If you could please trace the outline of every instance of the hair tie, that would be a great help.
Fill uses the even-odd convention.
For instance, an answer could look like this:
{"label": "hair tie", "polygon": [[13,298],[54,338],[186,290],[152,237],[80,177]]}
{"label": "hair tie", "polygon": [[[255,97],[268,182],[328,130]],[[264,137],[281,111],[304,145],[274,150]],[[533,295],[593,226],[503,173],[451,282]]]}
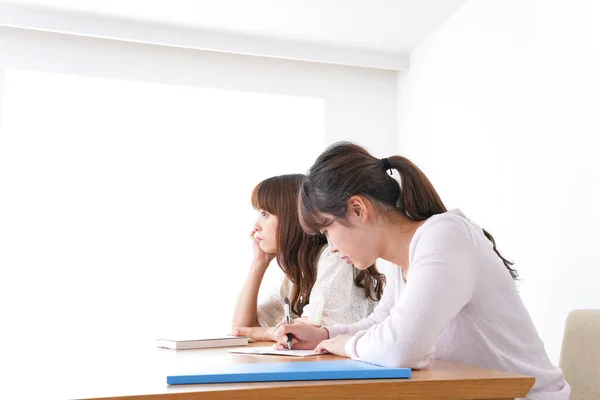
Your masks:
{"label": "hair tie", "polygon": [[388,158],[382,158],[381,160],[383,164],[383,168],[385,172],[386,171],[390,170],[390,174],[392,174],[392,171],[393,167]]}

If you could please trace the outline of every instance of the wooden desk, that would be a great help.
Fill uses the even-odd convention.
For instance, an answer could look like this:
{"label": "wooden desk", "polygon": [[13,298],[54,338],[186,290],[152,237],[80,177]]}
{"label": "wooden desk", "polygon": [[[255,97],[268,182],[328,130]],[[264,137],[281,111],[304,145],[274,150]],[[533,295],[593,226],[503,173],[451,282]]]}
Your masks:
{"label": "wooden desk", "polygon": [[[77,399],[106,398],[114,400],[190,400],[213,399],[266,399],[277,398],[294,399],[299,398],[322,399],[483,399],[502,400],[525,396],[535,382],[533,378],[434,360],[427,370],[413,371],[412,379],[386,380],[362,380],[221,384],[166,386],[166,375],[193,374],[200,366],[279,361],[286,362],[297,362],[340,359],[332,354],[302,359],[286,357],[231,354],[222,349],[191,350],[177,351],[148,347],[140,348],[138,354],[130,347],[113,352],[106,349],[96,352],[82,348],[80,361],[72,358],[65,366],[47,371],[19,388],[18,394],[26,398],[66,398]],[[37,372],[31,367],[32,377]],[[257,342],[254,346],[267,344]]]}

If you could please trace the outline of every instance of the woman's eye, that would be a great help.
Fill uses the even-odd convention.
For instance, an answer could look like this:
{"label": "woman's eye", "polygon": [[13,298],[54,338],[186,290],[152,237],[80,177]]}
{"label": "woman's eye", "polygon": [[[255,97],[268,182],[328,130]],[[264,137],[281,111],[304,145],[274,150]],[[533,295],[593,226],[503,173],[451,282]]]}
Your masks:
{"label": "woman's eye", "polygon": [[266,217],[267,215],[268,214],[264,211],[261,211],[260,214],[262,217]]}

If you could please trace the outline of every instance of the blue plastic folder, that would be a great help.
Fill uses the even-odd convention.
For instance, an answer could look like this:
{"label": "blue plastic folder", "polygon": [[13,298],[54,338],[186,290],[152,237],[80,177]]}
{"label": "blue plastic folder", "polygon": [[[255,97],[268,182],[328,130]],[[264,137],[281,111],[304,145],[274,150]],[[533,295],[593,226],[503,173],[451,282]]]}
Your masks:
{"label": "blue plastic folder", "polygon": [[411,378],[411,368],[389,368],[352,360],[341,360],[339,361],[296,362],[260,363],[236,364],[212,368],[199,374],[189,375],[167,376],[167,384],[173,385],[188,384],[217,383],[252,382],[291,381],[362,379],[386,379]]}

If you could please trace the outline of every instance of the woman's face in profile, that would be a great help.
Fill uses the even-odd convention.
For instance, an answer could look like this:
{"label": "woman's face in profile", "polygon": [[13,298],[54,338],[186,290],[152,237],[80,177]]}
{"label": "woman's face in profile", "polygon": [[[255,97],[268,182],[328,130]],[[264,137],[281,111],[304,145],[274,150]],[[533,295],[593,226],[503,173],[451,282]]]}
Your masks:
{"label": "woman's face in profile", "polygon": [[277,254],[277,245],[276,241],[278,225],[278,217],[263,210],[258,210],[258,216],[254,226],[255,234],[254,232],[254,237],[262,251],[268,254]]}

